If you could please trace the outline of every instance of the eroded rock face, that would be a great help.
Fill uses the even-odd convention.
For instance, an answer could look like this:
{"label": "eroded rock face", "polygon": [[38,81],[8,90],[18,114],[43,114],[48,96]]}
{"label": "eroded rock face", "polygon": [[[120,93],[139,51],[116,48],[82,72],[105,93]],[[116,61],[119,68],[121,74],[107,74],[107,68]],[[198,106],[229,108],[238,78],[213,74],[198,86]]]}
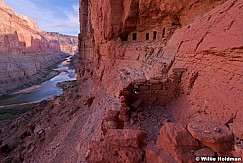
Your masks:
{"label": "eroded rock face", "polygon": [[19,89],[18,87],[22,87],[24,85],[38,80],[38,78],[51,78],[48,76],[52,76],[56,74],[55,72],[50,72],[49,74],[45,72],[45,68],[52,65],[62,61],[64,58],[68,56],[69,55],[58,53],[53,53],[49,52],[47,53],[36,53],[35,55],[31,54],[25,55],[24,56],[18,55],[4,54],[0,55],[0,77],[1,75],[0,82],[0,95],[5,94],[7,94]]}
{"label": "eroded rock face", "polygon": [[237,123],[238,122],[234,123],[230,124],[230,129],[234,135],[240,139],[243,139],[243,123],[239,123],[241,122]]}
{"label": "eroded rock face", "polygon": [[77,46],[78,44],[78,40],[76,36],[73,36],[65,35],[55,32],[40,32],[42,33],[38,33],[43,36],[50,42],[55,42],[53,43],[57,42],[58,43],[60,47],[60,51],[71,54],[72,55],[73,55],[77,52],[78,48]]}
{"label": "eroded rock face", "polygon": [[[182,119],[186,119],[192,115],[193,115],[199,119],[214,120],[225,124],[231,122],[234,118],[234,122],[242,122],[242,97],[239,96],[242,89],[242,66],[242,36],[242,31],[239,29],[243,22],[242,17],[239,11],[243,2],[239,1],[227,1],[202,17],[196,20],[191,24],[176,31],[168,43],[165,49],[164,57],[167,58],[175,57],[175,62],[173,66],[179,66],[188,68],[182,80],[184,82],[185,90],[189,95],[182,98],[182,100],[178,101],[178,105],[175,105],[174,113],[181,117]],[[183,112],[186,108],[189,112]]]}
{"label": "eroded rock face", "polygon": [[143,132],[138,130],[126,129],[109,129],[104,139],[104,141],[93,141],[89,143],[89,150],[86,156],[86,161],[90,163],[107,162],[117,162],[134,163],[138,163],[142,160],[144,153],[143,149],[141,147],[144,145],[143,142],[146,138],[146,133]]}
{"label": "eroded rock face", "polygon": [[[78,105],[87,104],[87,99],[95,97],[90,106],[85,105],[86,109],[73,116],[67,124],[63,123],[63,119],[57,116],[64,113],[69,106],[63,105],[64,98],[56,98],[54,102],[59,108],[54,107],[55,112],[50,109],[44,110],[43,114],[51,112],[49,115],[59,119],[58,123],[50,118],[56,125],[65,124],[59,134],[52,137],[51,143],[43,144],[45,151],[39,152],[34,150],[31,154],[33,158],[24,157],[27,161],[37,157],[39,162],[106,162],[134,162],[145,161],[149,163],[172,162],[194,162],[195,156],[206,155],[230,156],[231,153],[239,158],[242,154],[241,130],[236,130],[236,123],[242,122],[242,53],[242,18],[241,13],[242,1],[238,0],[211,1],[199,0],[180,1],[154,0],[123,0],[110,1],[80,0],[80,22],[81,32],[79,36],[79,61],[78,80],[81,87],[79,91],[88,97],[81,97],[73,91],[68,92],[73,96],[65,95],[67,102]],[[142,148],[137,148],[137,135],[144,129],[148,136]],[[160,100],[165,103],[156,103],[153,92],[165,94]],[[179,78],[175,78],[174,74],[179,74]],[[238,141],[233,141],[232,131],[236,140]],[[224,149],[228,149],[228,153],[224,153]],[[195,130],[192,126],[198,126]],[[173,98],[174,94],[178,98]],[[64,148],[67,153],[63,152]],[[169,87],[166,83],[170,83]],[[230,126],[231,130],[226,126]]]}
{"label": "eroded rock face", "polygon": [[61,61],[65,57],[63,53],[74,54],[77,50],[78,39],[74,36],[70,36],[64,35],[57,33],[46,32],[39,30],[37,22],[28,17],[23,15],[17,14],[10,8],[6,5],[4,1],[0,1],[0,58],[1,56],[0,65],[0,95],[5,94],[33,80],[39,78],[32,76],[37,74],[41,75],[41,71],[47,67],[51,65]]}
{"label": "eroded rock face", "polygon": [[[188,1],[162,1],[158,0],[154,1],[150,0],[102,1],[80,0],[80,24],[81,32],[79,36],[79,64],[78,79],[81,84],[87,80],[92,79],[94,89],[101,89],[118,99],[122,90],[124,90],[122,97],[126,94],[133,98],[136,96],[143,101],[150,101],[146,95],[151,94],[151,90],[158,90],[163,89],[163,82],[170,82],[174,80],[172,74],[180,72],[181,73],[175,89],[167,89],[163,92],[167,95],[176,89],[179,95],[177,101],[167,100],[175,120],[175,121],[188,123],[195,120],[214,121],[212,125],[216,122],[224,125],[230,123],[242,122],[242,97],[241,95],[242,85],[242,50],[243,41],[241,35],[243,34],[241,28],[243,21],[241,12],[240,12],[242,4],[240,0],[232,1],[228,0],[222,1],[196,1],[192,0]],[[156,160],[151,160],[151,162],[161,161],[160,156],[167,154],[158,153],[158,147],[150,145],[147,150],[151,156],[156,156]],[[140,102],[135,100],[132,106],[124,111],[119,118],[123,119],[125,123],[129,123],[129,109],[137,108]],[[232,142],[232,133],[228,130],[222,135],[230,139],[225,147],[229,147]],[[135,95],[132,97],[129,92],[130,84],[135,81],[138,83],[132,90]],[[169,81],[161,81],[156,83],[154,79],[162,76]],[[176,155],[179,155],[178,160],[182,160],[183,152],[179,148]],[[220,153],[217,147],[207,144],[213,150]],[[151,105],[155,105],[157,99],[151,97]],[[212,155],[211,151],[202,150],[197,153],[206,153]],[[151,85],[145,85],[146,81],[150,81]],[[184,132],[190,135],[185,128]],[[239,136],[239,131],[234,131]],[[212,137],[218,137],[215,133]],[[192,152],[188,158],[194,155]]]}
{"label": "eroded rock face", "polygon": [[[189,9],[186,6],[184,1],[180,1],[174,9],[169,9],[173,3],[165,1],[159,5],[158,1],[125,1],[121,4],[112,4],[108,2],[101,3],[85,0],[81,2],[80,20],[81,24],[80,45],[80,63],[79,78],[89,78],[92,71],[95,83],[110,84],[106,87],[109,93],[117,95],[119,90],[121,90],[124,84],[131,80],[143,78],[148,79],[157,76],[161,76],[166,66],[170,72],[171,68],[184,68],[187,70],[182,77],[184,94],[175,106],[174,113],[178,119],[187,119],[192,115],[207,119],[212,118],[223,123],[228,123],[234,118],[238,120],[242,119],[241,108],[242,101],[240,96],[241,84],[242,80],[241,76],[242,58],[242,42],[240,26],[242,26],[242,20],[240,12],[241,1],[229,2],[231,1],[222,2],[214,1],[209,5],[204,0],[194,4],[195,1],[191,1],[193,7]],[[126,18],[137,22],[126,26]],[[163,27],[165,27],[165,31],[172,31],[167,34],[164,32],[164,41],[160,40],[163,33]],[[199,11],[202,13],[194,16],[191,11]],[[122,37],[127,29],[128,27],[127,37]],[[192,21],[183,21],[187,16]],[[153,40],[155,30],[158,36]],[[159,22],[158,28],[153,22]],[[150,35],[146,41],[146,33]],[[211,7],[216,9],[210,11]],[[183,111],[188,109],[188,113]],[[218,114],[219,107],[221,112]],[[93,4],[92,7],[87,4]]]}
{"label": "eroded rock face", "polygon": [[0,54],[25,54],[43,52],[59,52],[61,51],[66,53],[70,53],[74,54],[77,50],[77,38],[72,36],[62,35],[58,33],[44,32],[39,29],[36,21],[28,17],[23,15],[17,14],[2,1],[1,0],[0,9],[0,13],[1,17],[0,20],[1,24],[0,29]]}
{"label": "eroded rock face", "polygon": [[190,123],[189,123],[187,128],[193,137],[199,140],[204,144],[209,147],[213,149],[215,152],[222,153],[232,150],[233,138],[233,136],[229,129],[225,126],[219,123],[205,122],[192,122]]}
{"label": "eroded rock face", "polygon": [[143,132],[137,130],[127,129],[110,129],[105,136],[105,141],[106,139],[107,143],[115,145],[128,146],[135,147],[139,147],[143,144],[142,143],[147,136],[147,134]]}

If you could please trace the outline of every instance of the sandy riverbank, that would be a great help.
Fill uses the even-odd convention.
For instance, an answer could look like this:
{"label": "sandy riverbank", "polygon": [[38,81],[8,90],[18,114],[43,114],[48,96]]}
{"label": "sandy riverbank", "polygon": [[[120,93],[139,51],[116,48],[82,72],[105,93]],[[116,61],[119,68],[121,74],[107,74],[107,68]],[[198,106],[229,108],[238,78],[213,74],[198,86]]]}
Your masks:
{"label": "sandy riverbank", "polygon": [[32,86],[28,88],[15,92],[10,95],[24,94],[30,93],[35,91],[39,89],[41,86],[42,85],[36,85]]}
{"label": "sandy riverbank", "polygon": [[[0,57],[1,58],[0,65],[0,95],[5,95],[10,94],[35,85],[38,85],[44,82],[57,75],[60,72],[53,70],[58,67],[56,66],[59,64],[69,56],[70,55],[62,53],[60,54],[55,54],[50,53],[46,54],[41,54],[41,58],[36,59],[36,55],[30,55],[20,58],[18,56],[12,55],[5,55]],[[16,65],[20,65],[17,68]]]}

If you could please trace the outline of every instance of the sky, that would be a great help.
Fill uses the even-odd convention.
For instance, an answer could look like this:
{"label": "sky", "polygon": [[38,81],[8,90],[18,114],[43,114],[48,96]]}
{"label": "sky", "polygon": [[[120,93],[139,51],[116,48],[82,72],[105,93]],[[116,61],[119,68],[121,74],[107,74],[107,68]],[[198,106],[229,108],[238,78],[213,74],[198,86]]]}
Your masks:
{"label": "sky", "polygon": [[39,28],[44,31],[53,32],[58,32],[64,34],[73,35],[77,35],[79,32],[79,14],[78,16],[79,8],[79,0],[4,0],[10,8],[14,9],[15,12],[19,14],[25,15],[37,21]]}

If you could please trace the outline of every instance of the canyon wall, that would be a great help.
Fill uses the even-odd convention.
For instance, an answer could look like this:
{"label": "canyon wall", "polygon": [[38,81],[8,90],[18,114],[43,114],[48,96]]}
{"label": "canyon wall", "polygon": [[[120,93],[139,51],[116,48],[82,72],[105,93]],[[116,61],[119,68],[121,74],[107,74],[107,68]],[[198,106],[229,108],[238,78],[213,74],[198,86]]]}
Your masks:
{"label": "canyon wall", "polygon": [[[81,3],[80,19],[81,25],[81,32],[79,36],[80,42],[80,62],[84,62],[80,66],[79,77],[84,78],[90,75],[94,76],[95,84],[110,84],[106,87],[112,94],[117,95],[123,84],[138,78],[150,79],[150,78],[163,75],[163,70],[169,67],[168,72],[169,74],[173,68],[185,68],[186,70],[182,77],[182,82],[183,100],[188,102],[187,109],[195,107],[191,114],[198,112],[204,112],[218,121],[225,123],[229,121],[232,117],[226,118],[230,115],[234,117],[241,109],[241,94],[242,70],[242,33],[240,29],[242,22],[240,7],[240,2],[236,1],[223,3],[222,1],[190,1],[188,6],[188,2],[182,1],[175,4],[171,2],[139,1],[125,1],[115,5],[108,1],[102,4],[83,0]],[[129,76],[121,76],[124,69],[129,72]],[[151,37],[146,41],[146,33]],[[137,36],[136,40],[133,40],[133,34]],[[155,31],[158,35],[153,39]],[[218,114],[219,107],[223,110]],[[130,21],[134,23],[125,24]],[[90,3],[94,5],[91,8]]]}
{"label": "canyon wall", "polygon": [[[51,51],[56,51],[54,52],[60,51],[59,44],[53,41],[50,45],[48,42],[44,37],[40,36],[37,32],[41,30],[34,28],[33,29],[33,25],[29,26],[29,24],[35,24],[34,21],[27,17],[17,14],[15,14],[13,10],[9,9],[8,6],[4,5],[4,1],[3,3],[2,1],[0,10],[1,18],[1,23],[0,38],[1,42],[0,53],[3,54],[27,54],[36,52]],[[34,23],[29,23],[32,22]]]}
{"label": "canyon wall", "polygon": [[[0,3],[0,58],[1,56],[0,65],[0,95],[5,94],[14,89],[26,83],[30,82],[32,76],[39,73],[49,66],[64,59],[66,53],[73,55],[77,50],[78,41],[77,37],[73,36],[63,35],[59,33],[51,32],[45,32],[40,30],[36,21],[28,17],[23,15],[17,14],[10,8],[1,0]],[[34,77],[37,79],[39,77]]]}
{"label": "canyon wall", "polygon": [[[242,91],[243,74],[242,49],[243,41],[241,28],[243,24],[242,13],[242,1],[238,0],[212,1],[194,0],[186,1],[182,0],[176,1],[147,0],[105,1],[81,0],[80,7],[79,62],[78,80],[81,84],[91,80],[93,89],[106,91],[104,96],[111,96],[115,99],[110,101],[103,107],[96,108],[108,111],[113,110],[118,111],[119,118],[126,122],[130,120],[134,123],[131,99],[136,99],[144,105],[149,104],[153,107],[159,104],[166,106],[173,116],[173,121],[177,123],[186,124],[193,121],[200,121],[225,125],[229,127],[234,136],[238,138],[235,128],[238,124],[242,125],[243,114]],[[92,144],[89,149],[90,153],[87,158],[87,162],[95,162],[99,160],[108,161],[120,158],[106,157],[107,152],[111,146],[106,139],[99,148],[104,149],[103,156],[97,156],[93,153],[98,152]],[[102,120],[103,133],[109,132],[109,129],[119,128],[119,125],[111,125],[110,122],[118,124],[114,114],[113,120]],[[153,146],[150,150],[149,161],[159,147]],[[128,108],[124,107],[122,102],[125,98]],[[115,107],[120,99],[121,108]],[[178,84],[173,84],[174,80],[178,80]],[[220,151],[212,149],[220,155]],[[175,87],[178,93],[173,93]],[[120,153],[118,148],[119,157],[123,157]],[[179,77],[172,76],[179,73]],[[168,130],[173,129],[173,124]],[[163,129],[159,134],[163,135]]]}
{"label": "canyon wall", "polygon": [[45,38],[50,42],[57,42],[59,44],[60,48],[61,51],[73,55],[78,51],[78,40],[76,36],[73,36],[65,35],[55,32],[43,32],[38,34],[42,35]]}
{"label": "canyon wall", "polygon": [[[242,62],[243,32],[241,28],[243,24],[242,10],[243,4],[242,0],[215,0],[211,1],[199,0],[115,0],[111,1],[91,0],[80,0],[80,22],[78,76],[78,83],[65,91],[64,94],[49,101],[43,101],[36,108],[20,117],[0,131],[0,157],[6,160],[32,162],[80,162],[97,163],[104,162],[139,163],[143,162],[150,163],[169,163],[200,162],[200,156],[217,156],[224,160],[230,157],[243,157],[243,120],[242,85],[243,81]],[[199,156],[199,160],[194,159]]]}
{"label": "canyon wall", "polygon": [[[39,84],[44,81],[57,74],[58,73],[53,73],[51,69],[55,67],[53,66],[59,63],[68,56],[67,54],[63,53],[53,53],[47,52],[45,53],[41,53],[29,54],[25,54],[25,56],[19,55],[4,54],[0,55],[0,78],[1,76],[0,83],[0,95],[3,95],[11,93],[30,86],[34,84]],[[51,68],[47,69],[46,68],[50,67]]]}
{"label": "canyon wall", "polygon": [[0,7],[0,13],[1,17],[0,22],[1,22],[0,31],[0,54],[26,54],[38,52],[62,52],[74,54],[77,50],[77,38],[74,36],[63,35],[58,33],[41,31],[38,27],[37,22],[28,17],[23,15],[17,14],[2,1],[1,0]]}

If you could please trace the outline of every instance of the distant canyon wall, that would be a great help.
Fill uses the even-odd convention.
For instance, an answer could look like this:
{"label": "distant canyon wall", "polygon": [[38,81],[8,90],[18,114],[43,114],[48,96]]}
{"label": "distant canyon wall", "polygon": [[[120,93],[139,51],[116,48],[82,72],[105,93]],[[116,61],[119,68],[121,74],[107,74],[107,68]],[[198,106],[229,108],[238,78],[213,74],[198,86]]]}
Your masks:
{"label": "distant canyon wall", "polygon": [[45,38],[50,42],[57,42],[59,44],[60,50],[60,51],[74,55],[78,50],[78,38],[75,36],[71,36],[62,34],[55,32],[42,32],[38,34],[42,35]]}
{"label": "distant canyon wall", "polygon": [[78,45],[77,37],[73,36],[63,35],[58,33],[41,31],[38,27],[37,22],[28,17],[23,15],[17,14],[2,1],[0,3],[0,54],[25,54],[43,52],[63,52],[73,54],[77,51],[77,43]]}
{"label": "distant canyon wall", "polygon": [[65,52],[72,55],[77,52],[78,40],[76,36],[69,36],[54,32],[45,32],[40,30],[36,21],[26,16],[14,13],[14,10],[8,7],[3,0],[1,0],[0,3],[0,67],[0,95],[9,93],[17,88],[19,88],[23,85],[27,84],[35,79],[41,78],[43,70],[47,67],[58,62],[59,62],[65,58]]}
{"label": "distant canyon wall", "polygon": [[40,82],[45,80],[49,78],[48,76],[50,76],[55,73],[53,73],[49,68],[49,70],[45,70],[47,67],[52,66],[52,69],[54,64],[60,63],[64,58],[68,56],[69,55],[64,54],[49,52],[44,53],[46,54],[40,53],[35,53],[35,55],[31,54],[26,54],[24,57],[20,55],[3,55],[5,54],[0,55],[0,89],[0,95],[3,95],[11,93],[30,86],[34,83],[36,84],[40,84]]}

